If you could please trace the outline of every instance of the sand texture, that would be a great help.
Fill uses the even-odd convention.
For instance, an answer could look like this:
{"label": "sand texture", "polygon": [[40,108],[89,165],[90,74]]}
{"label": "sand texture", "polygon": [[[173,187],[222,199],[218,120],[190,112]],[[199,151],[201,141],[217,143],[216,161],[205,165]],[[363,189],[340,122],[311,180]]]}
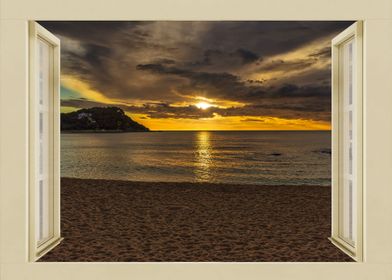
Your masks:
{"label": "sand texture", "polygon": [[158,183],[76,179],[62,178],[61,193],[61,223],[64,240],[60,245],[43,257],[40,261],[81,262],[144,262],[149,261],[214,262],[257,262],[352,261],[349,257],[333,246],[327,238],[330,236],[330,188],[315,186],[273,186],[227,185],[199,183]]}

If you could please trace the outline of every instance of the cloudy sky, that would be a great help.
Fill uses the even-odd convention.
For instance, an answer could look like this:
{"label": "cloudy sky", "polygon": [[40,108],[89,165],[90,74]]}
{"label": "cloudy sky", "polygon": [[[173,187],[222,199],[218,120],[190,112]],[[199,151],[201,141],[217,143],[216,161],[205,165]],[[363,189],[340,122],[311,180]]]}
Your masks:
{"label": "cloudy sky", "polygon": [[40,22],[61,39],[62,69],[61,88],[62,112],[98,106],[117,106],[122,108],[135,120],[154,130],[245,130],[330,129],[330,40],[351,22],[161,22]]}

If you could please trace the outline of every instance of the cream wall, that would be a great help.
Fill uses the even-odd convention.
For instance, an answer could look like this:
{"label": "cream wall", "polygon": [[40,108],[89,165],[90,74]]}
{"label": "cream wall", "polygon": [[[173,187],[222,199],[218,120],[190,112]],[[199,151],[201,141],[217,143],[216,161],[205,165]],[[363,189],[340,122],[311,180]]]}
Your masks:
{"label": "cream wall", "polygon": [[[359,279],[392,280],[392,4],[392,0],[268,0],[193,0],[146,0],[142,1],[110,0],[0,0],[0,189],[0,279],[59,279],[247,279],[320,279]],[[28,55],[27,20],[143,20],[147,19],[156,20],[300,20],[364,20],[364,168],[365,206],[365,263],[338,263],[239,263],[235,264],[211,263],[159,263],[107,263],[103,264],[89,263],[27,263],[27,240],[28,126]]]}

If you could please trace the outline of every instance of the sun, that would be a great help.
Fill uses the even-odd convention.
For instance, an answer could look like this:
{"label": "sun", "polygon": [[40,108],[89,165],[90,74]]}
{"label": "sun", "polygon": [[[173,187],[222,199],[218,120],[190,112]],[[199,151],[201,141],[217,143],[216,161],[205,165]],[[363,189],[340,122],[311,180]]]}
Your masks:
{"label": "sun", "polygon": [[194,105],[196,106],[196,107],[200,109],[205,110],[211,107],[212,105],[206,102],[200,102]]}

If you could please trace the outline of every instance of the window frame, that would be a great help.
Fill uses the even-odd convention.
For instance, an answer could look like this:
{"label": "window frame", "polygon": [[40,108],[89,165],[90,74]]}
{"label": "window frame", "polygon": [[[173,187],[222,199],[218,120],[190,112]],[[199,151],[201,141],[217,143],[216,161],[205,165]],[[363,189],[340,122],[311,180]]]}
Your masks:
{"label": "window frame", "polygon": [[[60,217],[60,40],[40,25],[33,21],[29,22],[29,195],[29,260],[34,262],[61,242]],[[48,44],[50,49],[49,66],[49,89],[50,93],[49,104],[49,132],[50,136],[49,153],[50,176],[49,177],[49,194],[51,198],[49,202],[50,232],[51,236],[41,243],[36,244],[36,219],[36,194],[38,186],[37,181],[37,164],[38,144],[37,109],[39,105],[36,80],[38,72],[37,51],[38,40],[41,40]]]}
{"label": "window frame", "polygon": [[[332,57],[331,56],[332,68],[332,78],[331,82],[332,90],[332,159],[332,193],[331,197],[332,213],[331,217],[332,219],[331,242],[357,261],[363,261],[363,157],[363,65],[363,25],[362,21],[357,21],[334,38],[331,43]],[[353,105],[355,117],[353,138],[355,143],[355,163],[353,167],[353,176],[355,180],[356,188],[356,229],[357,243],[354,245],[341,236],[342,224],[340,212],[342,197],[342,163],[342,139],[343,95],[342,84],[340,81],[340,73],[343,62],[341,56],[341,50],[345,43],[352,39],[354,40],[355,48],[354,56],[355,66],[354,73],[355,93],[355,97]]]}

